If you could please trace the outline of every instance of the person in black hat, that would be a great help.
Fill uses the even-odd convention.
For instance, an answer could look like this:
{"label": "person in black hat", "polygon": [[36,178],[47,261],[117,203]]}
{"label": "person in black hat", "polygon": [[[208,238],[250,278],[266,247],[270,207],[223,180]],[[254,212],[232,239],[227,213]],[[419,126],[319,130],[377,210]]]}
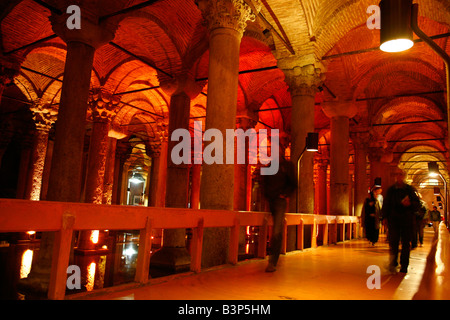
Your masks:
{"label": "person in black hat", "polygon": [[380,194],[381,196],[382,188],[378,186],[374,186],[371,191],[368,198],[366,198],[363,208],[363,215],[364,226],[366,234],[366,238],[371,242],[373,246],[378,242],[380,225],[381,211],[381,204],[379,200]]}

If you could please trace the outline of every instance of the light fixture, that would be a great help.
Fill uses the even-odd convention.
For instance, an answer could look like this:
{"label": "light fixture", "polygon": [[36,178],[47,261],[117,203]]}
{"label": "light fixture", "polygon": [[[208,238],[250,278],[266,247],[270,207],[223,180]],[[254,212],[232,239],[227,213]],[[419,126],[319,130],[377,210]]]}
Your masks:
{"label": "light fixture", "polygon": [[[317,152],[318,150],[318,142],[319,140],[318,133],[314,132],[310,132],[308,133],[307,133],[305,146],[298,159],[297,160],[297,184],[299,184],[300,180],[300,167],[301,169],[300,163],[305,151],[312,152]],[[298,212],[299,204],[299,196],[297,191],[296,202],[296,212]]]}
{"label": "light fixture", "polygon": [[133,172],[132,177],[128,180],[132,183],[137,184],[144,182],[145,182],[145,180],[140,173]]}
{"label": "light fixture", "polygon": [[439,174],[439,167],[437,163],[438,162],[433,161],[432,162],[428,162],[428,173],[430,177],[437,177]]}
{"label": "light fixture", "polygon": [[413,33],[411,25],[412,0],[382,0],[379,4],[381,17],[380,42],[380,50],[387,52],[401,52],[409,49],[414,45],[413,38]]}
{"label": "light fixture", "polygon": [[313,152],[317,152],[318,150],[318,139],[319,141],[318,133],[312,132],[311,132],[307,134],[306,141],[306,151]]}

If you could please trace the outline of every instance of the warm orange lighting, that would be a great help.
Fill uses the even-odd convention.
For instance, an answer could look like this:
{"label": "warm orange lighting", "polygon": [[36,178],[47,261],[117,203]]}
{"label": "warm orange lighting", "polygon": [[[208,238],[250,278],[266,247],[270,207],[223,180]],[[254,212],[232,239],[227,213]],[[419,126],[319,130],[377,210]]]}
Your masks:
{"label": "warm orange lighting", "polygon": [[31,270],[33,255],[33,251],[29,249],[25,251],[24,252],[22,256],[20,270],[20,279],[26,278],[30,272]]}
{"label": "warm orange lighting", "polygon": [[99,239],[99,230],[93,230],[91,233],[90,239],[92,243],[97,244]]}
{"label": "warm orange lighting", "polygon": [[107,245],[103,245],[102,248],[103,249],[108,249]]}
{"label": "warm orange lighting", "polygon": [[35,231],[30,231],[26,232],[28,235],[33,235],[37,232]]}

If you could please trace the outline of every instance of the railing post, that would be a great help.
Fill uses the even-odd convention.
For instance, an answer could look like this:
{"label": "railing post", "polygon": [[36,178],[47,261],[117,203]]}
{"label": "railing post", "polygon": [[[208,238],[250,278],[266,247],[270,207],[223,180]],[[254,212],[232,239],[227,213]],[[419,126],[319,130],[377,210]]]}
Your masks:
{"label": "railing post", "polygon": [[333,236],[334,243],[336,244],[338,239],[338,216],[336,216],[335,220],[335,224]]}
{"label": "railing post", "polygon": [[329,224],[327,219],[324,225],[323,240],[323,246],[328,245],[328,236],[329,228],[328,226]]}
{"label": "railing post", "polygon": [[202,248],[203,244],[203,237],[204,221],[203,217],[199,219],[198,224],[196,228],[193,228],[193,232],[191,252],[191,263],[190,270],[197,273],[201,271]]}
{"label": "railing post", "polygon": [[62,216],[62,227],[59,231],[55,232],[55,236],[53,248],[52,264],[50,278],[48,293],[48,298],[52,300],[64,300],[65,295],[67,276],[67,272],[72,242],[73,227],[76,217],[66,211]]}
{"label": "railing post", "polygon": [[287,250],[287,220],[288,219],[284,218],[282,226],[282,241],[281,254],[286,254]]}
{"label": "railing post", "polygon": [[266,255],[267,244],[268,224],[268,217],[266,216],[265,215],[262,226],[260,228],[258,243],[258,258],[260,258],[264,259]]}
{"label": "railing post", "polygon": [[229,258],[229,263],[235,265],[233,264],[237,264],[238,260],[239,241],[240,223],[238,216],[234,219],[234,223],[232,227],[231,226],[230,237]]}
{"label": "railing post", "polygon": [[300,218],[299,225],[297,225],[297,249],[299,250],[303,250],[304,248],[304,227],[303,220],[304,219]]}
{"label": "railing post", "polygon": [[316,226],[317,226],[315,217],[314,216],[313,220],[311,236],[311,248],[316,248],[317,246],[317,233]]}
{"label": "railing post", "polygon": [[342,219],[342,231],[341,229],[342,242],[345,242],[345,219]]}
{"label": "railing post", "polygon": [[135,282],[138,282],[144,284],[148,282],[149,272],[150,259],[151,255],[152,237],[152,223],[149,217],[147,217],[145,228],[140,230],[139,245],[135,277]]}

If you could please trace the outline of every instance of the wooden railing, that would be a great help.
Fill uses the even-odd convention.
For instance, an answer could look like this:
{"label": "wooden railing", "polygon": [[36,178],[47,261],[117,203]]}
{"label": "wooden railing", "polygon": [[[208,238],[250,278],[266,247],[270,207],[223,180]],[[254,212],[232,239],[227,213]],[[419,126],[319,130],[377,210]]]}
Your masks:
{"label": "wooden railing", "polygon": [[[271,214],[262,212],[250,212],[215,210],[203,210],[105,205],[4,199],[0,199],[0,232],[52,231],[56,232],[55,240],[53,248],[52,265],[48,295],[49,299],[64,299],[67,279],[67,270],[71,248],[73,230],[140,230],[139,247],[138,252],[135,281],[139,283],[147,283],[149,279],[149,272],[152,230],[163,229],[192,228],[193,232],[191,247],[191,272],[201,272],[201,258],[203,239],[203,229],[210,227],[229,227],[231,231],[230,237],[228,262],[235,265],[238,260],[239,234],[240,226],[260,226],[259,243],[257,256],[263,259],[266,255],[266,246],[269,227],[272,223]],[[340,240],[356,238],[360,234],[359,218],[354,216],[341,216],[302,214],[287,214],[284,223],[284,232],[282,253],[286,252],[287,226],[297,226],[297,249],[303,250],[304,246],[304,225],[311,225],[311,247],[316,247],[317,231],[316,225],[323,225],[323,244],[336,243],[338,235],[338,224],[342,225]]]}

